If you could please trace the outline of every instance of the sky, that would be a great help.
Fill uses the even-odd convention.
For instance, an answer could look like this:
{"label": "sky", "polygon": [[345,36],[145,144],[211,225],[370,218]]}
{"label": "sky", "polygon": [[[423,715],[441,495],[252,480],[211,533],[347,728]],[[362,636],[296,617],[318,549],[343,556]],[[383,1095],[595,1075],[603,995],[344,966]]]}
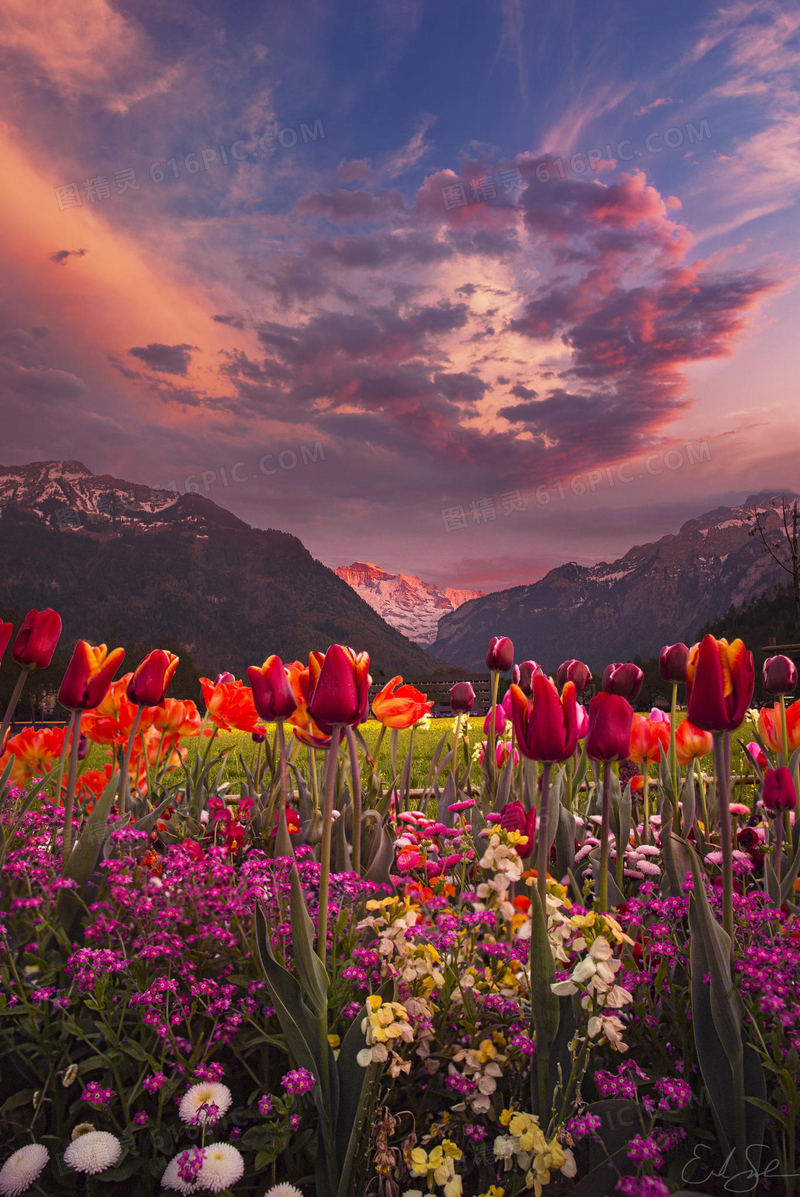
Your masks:
{"label": "sky", "polygon": [[328,566],[367,560],[444,585],[495,589],[533,580],[561,562],[606,560],[677,529],[684,520],[763,490],[798,489],[799,375],[800,6],[767,0],[646,5],[630,0],[359,0],[227,1],[0,0],[3,29],[0,100],[0,463],[65,459],[131,481],[201,492],[254,525],[293,532]]}

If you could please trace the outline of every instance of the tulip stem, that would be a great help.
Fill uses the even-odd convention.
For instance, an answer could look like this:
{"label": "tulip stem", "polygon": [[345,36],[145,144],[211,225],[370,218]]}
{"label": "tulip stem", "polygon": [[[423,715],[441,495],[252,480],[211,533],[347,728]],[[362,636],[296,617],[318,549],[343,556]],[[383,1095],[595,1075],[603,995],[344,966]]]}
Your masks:
{"label": "tulip stem", "polygon": [[361,871],[361,823],[362,819],[361,772],[355,735],[352,727],[348,725],[346,729],[351,765],[352,795],[352,815],[353,819],[352,836],[352,871],[359,875]]}
{"label": "tulip stem", "polygon": [[785,694],[780,694],[781,721],[782,743],[782,753],[781,762],[782,766],[788,766],[789,762],[789,750],[786,705],[786,699]]}
{"label": "tulip stem", "polygon": [[5,712],[2,724],[0,728],[0,756],[4,752],[6,736],[8,731],[20,697],[28,676],[31,671],[29,668],[23,667],[21,670]]}
{"label": "tulip stem", "polygon": [[604,761],[603,769],[602,810],[600,840],[599,911],[604,914],[608,908],[608,869],[610,818],[610,791],[611,765],[610,761]]}
{"label": "tulip stem", "polygon": [[280,756],[279,760],[280,776],[280,817],[285,817],[287,802],[287,779],[286,746],[284,723],[284,719],[277,719],[277,730],[278,748]]}
{"label": "tulip stem", "polygon": [[717,801],[719,812],[722,859],[723,903],[723,926],[731,941],[731,954],[733,954],[734,936],[733,893],[733,862],[732,829],[730,806],[730,789],[726,749],[729,745],[729,738],[726,745],[726,732],[713,732],[715,770],[717,782]]}
{"label": "tulip stem", "polygon": [[65,798],[62,846],[62,874],[65,870],[72,850],[72,825],[75,793],[76,789],[80,742],[80,727],[82,711],[76,710],[71,712],[67,739],[71,738],[71,745],[68,776],[67,790]]}
{"label": "tulip stem", "polygon": [[553,762],[543,762],[542,773],[542,782],[539,811],[537,842],[537,888],[542,910],[546,921],[547,869],[549,850],[550,785]]}
{"label": "tulip stem", "polygon": [[495,712],[497,703],[500,675],[498,670],[491,670],[491,690],[490,719],[488,737],[488,771],[490,790],[490,798],[494,799],[497,781],[496,740]]}
{"label": "tulip stem", "polygon": [[321,868],[319,886],[317,953],[324,966],[327,959],[328,906],[330,879],[332,826],[338,762],[338,753],[342,727],[339,723],[332,727],[331,742],[326,763],[321,852]]}
{"label": "tulip stem", "polygon": [[133,721],[130,734],[124,750],[121,767],[121,774],[119,788],[119,796],[118,811],[120,819],[124,818],[126,814],[130,780],[129,775],[129,768],[132,750],[142,716],[143,707],[139,706]]}

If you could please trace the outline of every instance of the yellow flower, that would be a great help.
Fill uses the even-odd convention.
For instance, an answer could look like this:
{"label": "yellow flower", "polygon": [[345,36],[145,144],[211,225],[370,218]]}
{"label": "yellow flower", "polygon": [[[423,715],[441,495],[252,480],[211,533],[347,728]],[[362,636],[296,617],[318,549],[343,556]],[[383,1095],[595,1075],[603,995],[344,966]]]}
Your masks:
{"label": "yellow flower", "polygon": [[335,1049],[340,1047],[341,1040],[339,1035],[335,1034],[328,1034],[328,1042],[332,1049]]}
{"label": "yellow flower", "polygon": [[513,1109],[504,1109],[499,1116],[499,1120],[502,1125],[507,1127],[514,1115]]}

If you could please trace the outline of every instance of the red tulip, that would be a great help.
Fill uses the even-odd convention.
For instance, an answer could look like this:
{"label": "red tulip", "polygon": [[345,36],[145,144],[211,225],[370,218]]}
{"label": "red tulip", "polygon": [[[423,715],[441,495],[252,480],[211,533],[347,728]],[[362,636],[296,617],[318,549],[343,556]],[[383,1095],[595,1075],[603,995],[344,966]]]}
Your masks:
{"label": "red tulip", "polygon": [[633,663],[617,663],[607,665],[602,678],[602,690],[612,695],[620,696],[632,702],[639,696],[644,682],[644,675],[642,670]]}
{"label": "red tulip", "polygon": [[762,674],[764,687],[769,694],[779,696],[791,693],[797,688],[798,675],[796,666],[791,659],[784,655],[778,655],[767,659],[764,663]]}
{"label": "red tulip", "polygon": [[695,726],[710,732],[733,731],[741,725],[753,696],[755,673],[752,653],[746,651],[743,643],[738,638],[729,644],[725,639],[718,640],[709,634],[691,649],[687,670],[687,717]]}
{"label": "red tulip", "polygon": [[167,651],[158,649],[147,655],[134,672],[128,685],[127,696],[132,703],[141,707],[157,706],[163,701],[166,691],[178,665],[179,657]]}
{"label": "red tulip", "polygon": [[98,706],[106,696],[115,673],[125,656],[125,649],[118,648],[109,653],[105,645],[93,646],[81,639],[76,646],[58,691],[58,701],[69,710],[88,710]]}
{"label": "red tulip", "polygon": [[537,662],[530,660],[524,662],[519,665],[514,665],[512,672],[512,680],[514,684],[518,685],[526,696],[530,697],[532,690],[532,679],[535,674],[541,671],[540,667]]}
{"label": "red tulip", "polygon": [[689,649],[684,643],[673,644],[662,647],[659,658],[659,672],[662,680],[674,684],[686,681],[686,671],[689,655]]}
{"label": "red tulip", "polygon": [[486,660],[487,667],[492,671],[505,672],[512,668],[514,655],[513,642],[507,637],[493,637],[490,641],[487,651]]}
{"label": "red tulip", "polygon": [[321,660],[319,653],[311,653],[309,659],[309,694],[308,709],[311,716],[321,729],[329,734],[334,724],[355,726],[364,721],[368,711],[368,695],[370,682],[369,667],[369,655],[365,653],[355,653],[352,649],[339,645],[332,645]]}
{"label": "red tulip", "polygon": [[630,748],[631,734],[634,712],[627,700],[620,695],[614,695],[602,691],[591,700],[589,707],[589,727],[586,740],[587,755],[593,760],[613,761],[627,758]]}
{"label": "red tulip", "polygon": [[562,689],[566,681],[571,681],[575,686],[577,694],[580,695],[588,686],[592,679],[591,671],[582,661],[571,659],[563,662],[559,667],[556,676],[556,684]]}
{"label": "red tulip", "polygon": [[6,622],[0,622],[0,664],[13,632],[13,624]]}
{"label": "red tulip", "polygon": [[51,609],[46,609],[40,612],[32,608],[27,614],[18,632],[12,648],[12,659],[19,665],[25,668],[45,669],[50,665],[61,634],[62,622],[58,613]]}
{"label": "red tulip", "polygon": [[470,682],[458,682],[450,689],[451,703],[451,708],[455,714],[463,713],[467,714],[472,710],[475,700],[475,692]]}
{"label": "red tulip", "polygon": [[268,721],[286,719],[294,713],[297,707],[297,701],[291,686],[287,672],[280,657],[270,654],[261,667],[251,666],[246,671],[252,688],[254,705],[260,717]]}
{"label": "red tulip", "polygon": [[794,779],[791,771],[787,766],[776,769],[768,769],[764,776],[762,794],[762,803],[769,812],[774,814],[780,811],[797,809],[797,796]]}
{"label": "red tulip", "polygon": [[564,761],[574,753],[577,744],[578,732],[577,702],[575,685],[571,682],[566,683],[560,696],[554,682],[544,674],[538,672],[532,679],[533,692],[531,700],[527,699],[518,686],[511,686],[513,724],[520,750],[527,758],[542,761]]}
{"label": "red tulip", "polygon": [[535,808],[526,811],[522,803],[517,800],[506,804],[502,809],[499,824],[502,829],[510,832],[518,831],[527,837],[527,843],[515,843],[515,849],[519,856],[523,859],[531,855],[534,845],[537,812]]}

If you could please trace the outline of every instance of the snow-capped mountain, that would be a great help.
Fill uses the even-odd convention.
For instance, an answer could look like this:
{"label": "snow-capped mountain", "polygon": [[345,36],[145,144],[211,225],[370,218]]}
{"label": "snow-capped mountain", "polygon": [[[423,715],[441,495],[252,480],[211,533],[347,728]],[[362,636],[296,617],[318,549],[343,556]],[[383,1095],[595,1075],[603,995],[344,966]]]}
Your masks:
{"label": "snow-capped mountain", "polygon": [[430,646],[436,639],[439,618],[455,610],[469,600],[483,596],[483,591],[441,588],[412,575],[390,573],[371,562],[356,562],[351,565],[337,568],[334,572],[346,582],[390,624],[410,639],[421,645]]}
{"label": "snow-capped mountain", "polygon": [[436,672],[440,663],[388,625],[371,606],[309,552],[296,537],[274,529],[256,529],[204,496],[161,491],[105,475],[95,475],[78,461],[50,461],[0,469],[0,618],[16,622],[28,608],[55,607],[63,617],[65,646],[79,638],[147,648],[159,645],[192,655],[197,668],[212,676],[228,668],[238,675],[273,652],[290,661],[339,641],[370,652],[376,682],[399,672],[415,678]]}
{"label": "snow-capped mountain", "polygon": [[[759,539],[750,535],[749,515],[755,511],[769,512],[772,501],[782,496],[764,493],[751,496],[738,507],[722,507],[686,522],[676,534],[666,535],[656,542],[633,547],[620,559],[587,567],[572,562],[559,566],[535,583],[491,593],[443,616],[432,652],[469,670],[482,666],[486,643],[492,635],[508,635],[514,640],[516,660],[533,659],[550,671],[566,658],[577,657],[598,670],[610,661],[657,655],[663,644],[682,640],[691,643],[701,628],[734,605],[739,605],[787,579],[765,552]],[[780,517],[774,511],[767,518],[777,526]]]}

